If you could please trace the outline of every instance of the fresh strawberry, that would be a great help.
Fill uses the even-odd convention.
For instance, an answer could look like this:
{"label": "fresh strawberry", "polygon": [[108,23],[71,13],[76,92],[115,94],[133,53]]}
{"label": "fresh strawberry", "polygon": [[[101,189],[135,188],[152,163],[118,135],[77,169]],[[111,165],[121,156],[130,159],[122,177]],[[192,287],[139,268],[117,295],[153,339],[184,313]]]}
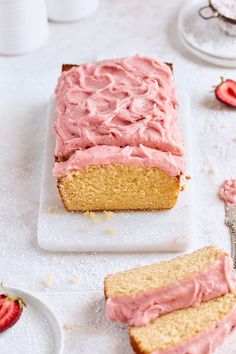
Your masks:
{"label": "fresh strawberry", "polygon": [[228,79],[226,80],[225,81],[222,77],[221,79],[221,83],[217,86],[215,88],[215,95],[218,100],[229,106],[234,107],[236,108],[236,81]]}
{"label": "fresh strawberry", "polygon": [[3,332],[12,326],[17,322],[21,315],[23,308],[25,305],[24,301],[20,298],[16,297],[6,294],[0,294],[0,333]]}

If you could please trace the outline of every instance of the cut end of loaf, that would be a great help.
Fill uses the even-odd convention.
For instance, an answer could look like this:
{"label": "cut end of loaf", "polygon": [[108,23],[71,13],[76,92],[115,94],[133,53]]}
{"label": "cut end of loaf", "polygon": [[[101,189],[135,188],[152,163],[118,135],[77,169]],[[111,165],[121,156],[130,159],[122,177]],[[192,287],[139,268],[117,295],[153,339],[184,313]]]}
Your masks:
{"label": "cut end of loaf", "polygon": [[173,208],[176,203],[178,197],[180,186],[180,178],[170,176],[163,172],[158,168],[116,164],[107,165],[91,166],[76,171],[69,174],[65,177],[58,179],[58,189],[65,207],[69,211],[84,211],[107,210],[150,210],[169,209]]}

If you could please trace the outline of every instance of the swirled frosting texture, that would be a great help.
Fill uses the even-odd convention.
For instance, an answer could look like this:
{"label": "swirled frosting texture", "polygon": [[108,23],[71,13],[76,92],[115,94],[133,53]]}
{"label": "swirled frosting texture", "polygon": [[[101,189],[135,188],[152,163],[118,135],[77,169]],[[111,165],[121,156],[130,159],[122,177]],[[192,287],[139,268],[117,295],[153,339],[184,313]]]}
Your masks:
{"label": "swirled frosting texture", "polygon": [[132,296],[125,295],[115,296],[107,299],[106,304],[106,315],[107,319],[127,323],[132,326],[140,326],[146,324],[151,321],[164,314],[175,310],[197,305],[204,301],[208,301],[219,296],[223,295],[236,289],[236,275],[233,269],[232,259],[228,256],[221,256],[207,269],[194,275],[193,277],[175,282],[167,287],[145,292]]}
{"label": "swirled frosting texture", "polygon": [[62,73],[59,79],[56,91],[57,101],[57,120],[54,125],[54,129],[56,136],[56,143],[55,156],[67,158],[75,151],[79,149],[86,149],[93,146],[102,145],[122,147],[142,145],[179,156],[183,156],[183,145],[179,130],[176,124],[178,118],[177,111],[177,104],[175,89],[173,85],[172,73],[168,65],[159,62],[151,58],[137,55],[129,58],[110,60],[88,64],[80,65]]}
{"label": "swirled frosting texture", "polygon": [[224,181],[220,189],[220,195],[223,200],[227,203],[234,205],[236,205],[236,179],[230,179]]}

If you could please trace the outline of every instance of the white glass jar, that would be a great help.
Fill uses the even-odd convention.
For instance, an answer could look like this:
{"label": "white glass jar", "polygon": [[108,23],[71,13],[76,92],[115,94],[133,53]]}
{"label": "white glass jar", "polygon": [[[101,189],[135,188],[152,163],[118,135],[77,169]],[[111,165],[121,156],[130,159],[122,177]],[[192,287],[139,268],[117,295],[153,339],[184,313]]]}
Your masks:
{"label": "white glass jar", "polygon": [[47,4],[48,18],[53,21],[58,22],[73,22],[78,20],[91,14],[97,9],[98,5],[98,0],[47,0],[46,3]]}
{"label": "white glass jar", "polygon": [[0,0],[0,54],[9,55],[17,55],[26,53],[36,49],[43,45],[47,38],[49,33],[45,0]]}

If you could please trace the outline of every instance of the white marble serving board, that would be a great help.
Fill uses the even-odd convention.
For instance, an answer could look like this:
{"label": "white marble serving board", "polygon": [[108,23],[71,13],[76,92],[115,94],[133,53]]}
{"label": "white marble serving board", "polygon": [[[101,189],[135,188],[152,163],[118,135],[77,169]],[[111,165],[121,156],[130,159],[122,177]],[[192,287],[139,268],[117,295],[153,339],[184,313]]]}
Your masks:
{"label": "white marble serving board", "polygon": [[[106,221],[103,213],[95,213],[101,221],[99,224],[95,224],[81,213],[69,213],[62,206],[61,201],[56,188],[56,179],[52,175],[52,170],[54,163],[54,150],[55,140],[51,129],[52,123],[55,119],[54,107],[55,105],[53,98],[49,103],[49,108],[43,166],[41,194],[40,203],[37,234],[39,246],[44,250],[53,251],[62,251],[95,252],[110,251],[118,252],[141,251],[181,251],[187,249],[190,245],[194,229],[193,202],[192,198],[193,186],[193,179],[189,180],[183,179],[182,183],[186,185],[186,190],[180,193],[179,199],[174,209],[168,211],[148,212],[144,211],[136,212],[116,212],[114,217],[111,221]],[[191,153],[190,104],[188,95],[184,92],[179,91],[180,109],[180,125],[184,138],[186,149],[187,169],[186,173],[191,175]],[[116,231],[116,235],[111,235],[109,228]]]}

